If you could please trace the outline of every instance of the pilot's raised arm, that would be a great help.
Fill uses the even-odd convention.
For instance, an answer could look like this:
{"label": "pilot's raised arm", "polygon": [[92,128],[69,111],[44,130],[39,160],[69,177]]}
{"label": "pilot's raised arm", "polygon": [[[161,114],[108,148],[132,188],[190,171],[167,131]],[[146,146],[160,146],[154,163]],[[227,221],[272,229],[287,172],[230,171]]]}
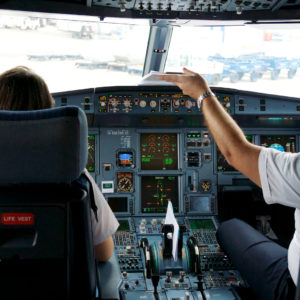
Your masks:
{"label": "pilot's raised arm", "polygon": [[268,204],[277,203],[296,208],[295,213],[295,233],[288,250],[275,243],[241,220],[233,219],[223,222],[219,228],[217,234],[220,244],[227,252],[235,265],[249,284],[255,295],[259,299],[294,299],[295,287],[297,283],[300,257],[300,153],[294,154],[279,151],[254,145],[247,141],[243,132],[230,115],[226,112],[213,93],[204,78],[200,75],[184,68],[182,75],[160,75],[159,78],[176,84],[184,93],[197,101],[197,106],[201,108],[207,125],[217,145],[229,163],[262,188],[265,200]]}
{"label": "pilot's raised arm", "polygon": [[189,96],[197,101],[197,105],[202,109],[206,123],[212,135],[220,150],[228,162],[230,164],[253,181],[259,186],[261,185],[258,168],[258,159],[261,147],[251,144],[245,137],[243,132],[232,118],[224,109],[211,90],[204,78],[200,75],[184,68],[183,71],[183,75],[160,75],[160,79],[175,83],[178,87],[182,89],[183,93]]}

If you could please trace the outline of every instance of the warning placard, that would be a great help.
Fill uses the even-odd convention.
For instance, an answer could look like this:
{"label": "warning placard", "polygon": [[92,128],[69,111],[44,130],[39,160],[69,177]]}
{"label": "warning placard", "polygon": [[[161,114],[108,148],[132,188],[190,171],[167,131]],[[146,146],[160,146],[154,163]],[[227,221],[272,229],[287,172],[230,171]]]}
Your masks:
{"label": "warning placard", "polygon": [[33,225],[34,223],[34,215],[31,213],[3,213],[1,216],[1,224],[6,225]]}

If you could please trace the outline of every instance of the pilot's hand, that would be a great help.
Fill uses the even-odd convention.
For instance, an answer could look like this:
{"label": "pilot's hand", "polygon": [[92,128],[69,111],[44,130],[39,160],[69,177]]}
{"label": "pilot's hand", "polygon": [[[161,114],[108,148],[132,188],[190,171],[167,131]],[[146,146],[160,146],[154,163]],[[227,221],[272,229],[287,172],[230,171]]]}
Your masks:
{"label": "pilot's hand", "polygon": [[199,74],[191,71],[185,68],[183,68],[183,74],[181,75],[169,74],[171,75],[158,75],[158,79],[164,80],[168,82],[172,82],[178,86],[183,92],[183,94],[188,95],[193,99],[197,99],[206,92],[211,90],[210,89],[205,79]]}

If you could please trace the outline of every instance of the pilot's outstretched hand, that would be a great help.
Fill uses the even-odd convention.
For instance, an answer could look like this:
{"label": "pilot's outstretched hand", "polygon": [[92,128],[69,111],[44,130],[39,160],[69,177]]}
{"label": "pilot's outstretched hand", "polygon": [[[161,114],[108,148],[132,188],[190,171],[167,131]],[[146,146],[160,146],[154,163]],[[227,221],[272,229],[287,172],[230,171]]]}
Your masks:
{"label": "pilot's outstretched hand", "polygon": [[191,71],[186,68],[183,68],[183,73],[182,75],[174,74],[158,75],[158,79],[159,78],[168,82],[172,82],[178,86],[183,92],[183,94],[188,95],[193,99],[197,99],[206,92],[211,90],[210,89],[208,85],[208,84],[204,78],[199,74]]}

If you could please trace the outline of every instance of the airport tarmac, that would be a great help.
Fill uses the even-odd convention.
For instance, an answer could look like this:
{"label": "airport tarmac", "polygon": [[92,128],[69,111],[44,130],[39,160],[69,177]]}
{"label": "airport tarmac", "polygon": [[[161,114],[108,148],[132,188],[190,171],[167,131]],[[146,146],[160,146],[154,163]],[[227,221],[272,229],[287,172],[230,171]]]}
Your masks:
{"label": "airport tarmac", "polygon": [[[68,32],[60,31],[58,35],[56,29],[50,26],[36,30],[30,30],[10,29],[0,28],[0,35],[1,44],[0,51],[0,73],[17,65],[24,65],[30,67],[45,79],[51,92],[56,92],[105,86],[113,86],[134,85],[138,84],[141,78],[141,74],[129,74],[126,70],[121,71],[116,68],[109,70],[107,68],[97,69],[89,69],[76,67],[76,60],[68,59],[54,59],[42,61],[29,59],[29,55],[47,55],[51,54],[58,55],[81,55],[86,59],[104,59],[108,60],[115,56],[121,57],[128,66],[138,63],[137,57],[143,57],[147,44],[143,45],[137,45],[141,41],[137,38],[134,44],[128,45],[129,39],[102,39],[99,37],[89,40],[75,38]],[[246,75],[236,83],[231,83],[227,77],[219,82],[216,86],[274,94],[298,97],[298,86],[300,82],[300,70],[293,79],[287,79],[287,70],[282,70],[279,76],[278,80],[271,80],[269,72],[265,73],[262,78],[255,82],[251,82],[249,76]],[[132,37],[129,42],[132,43]]]}

